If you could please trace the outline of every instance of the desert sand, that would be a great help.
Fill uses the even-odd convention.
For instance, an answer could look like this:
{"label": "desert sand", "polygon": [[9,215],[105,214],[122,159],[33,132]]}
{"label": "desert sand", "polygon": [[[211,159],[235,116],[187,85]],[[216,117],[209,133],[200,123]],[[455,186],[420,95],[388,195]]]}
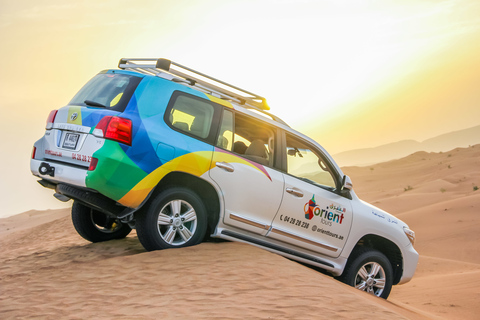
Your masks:
{"label": "desert sand", "polygon": [[329,277],[297,263],[247,244],[224,242],[207,242],[190,248],[145,252],[133,231],[126,239],[94,244],[84,241],[74,230],[67,209],[28,212],[0,220],[0,319],[30,318],[43,319],[284,319],[365,319],[374,317],[380,319],[477,319],[480,311],[480,191],[474,188],[480,185],[480,145],[444,153],[417,153],[402,159],[365,167],[348,167],[343,170],[351,176],[357,194],[363,199],[397,216],[409,224],[417,234],[416,249],[421,254],[417,272],[411,283],[394,287],[388,300],[379,299],[349,287]]}

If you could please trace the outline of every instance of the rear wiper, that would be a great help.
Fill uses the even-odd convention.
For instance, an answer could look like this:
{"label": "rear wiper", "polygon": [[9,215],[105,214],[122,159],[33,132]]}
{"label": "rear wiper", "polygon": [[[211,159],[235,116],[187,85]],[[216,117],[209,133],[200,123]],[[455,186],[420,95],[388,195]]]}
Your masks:
{"label": "rear wiper", "polygon": [[93,101],[89,100],[85,100],[84,103],[89,106],[104,108],[108,108],[106,106],[100,103]]}

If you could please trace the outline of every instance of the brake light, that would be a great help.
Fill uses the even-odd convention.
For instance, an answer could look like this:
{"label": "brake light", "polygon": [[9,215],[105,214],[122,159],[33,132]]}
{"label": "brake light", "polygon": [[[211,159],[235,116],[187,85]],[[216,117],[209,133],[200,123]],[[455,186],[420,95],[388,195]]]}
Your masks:
{"label": "brake light", "polygon": [[36,148],[34,145],[32,152],[31,158],[34,159],[35,159],[36,152]]}
{"label": "brake light", "polygon": [[58,110],[52,110],[49,115],[46,122],[46,128],[47,130],[52,128],[55,120],[55,118],[57,114]]}
{"label": "brake light", "polygon": [[131,145],[132,139],[132,123],[130,119],[123,118],[114,116],[106,116],[100,120],[93,132],[94,136],[99,136],[108,139]]}

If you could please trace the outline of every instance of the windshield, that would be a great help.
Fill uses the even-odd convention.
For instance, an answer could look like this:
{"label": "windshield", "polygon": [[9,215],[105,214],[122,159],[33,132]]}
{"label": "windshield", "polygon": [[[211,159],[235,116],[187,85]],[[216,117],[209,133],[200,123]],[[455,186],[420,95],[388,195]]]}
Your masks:
{"label": "windshield", "polygon": [[123,112],[137,86],[141,79],[140,77],[133,76],[129,75],[108,73],[100,73],[90,80],[74,97],[70,102],[71,105],[85,105],[97,107],[104,107],[108,109],[112,109],[118,111]]}

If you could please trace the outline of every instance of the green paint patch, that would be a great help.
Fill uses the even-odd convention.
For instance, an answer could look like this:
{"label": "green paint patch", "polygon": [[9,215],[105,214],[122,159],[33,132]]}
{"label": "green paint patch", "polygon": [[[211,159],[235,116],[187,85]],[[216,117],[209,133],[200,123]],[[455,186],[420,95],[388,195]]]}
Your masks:
{"label": "green paint patch", "polygon": [[99,160],[96,169],[88,172],[86,179],[86,187],[97,190],[104,195],[116,201],[120,199],[140,181],[148,175],[141,169],[126,155],[117,142],[106,140],[103,147],[92,155]]}

